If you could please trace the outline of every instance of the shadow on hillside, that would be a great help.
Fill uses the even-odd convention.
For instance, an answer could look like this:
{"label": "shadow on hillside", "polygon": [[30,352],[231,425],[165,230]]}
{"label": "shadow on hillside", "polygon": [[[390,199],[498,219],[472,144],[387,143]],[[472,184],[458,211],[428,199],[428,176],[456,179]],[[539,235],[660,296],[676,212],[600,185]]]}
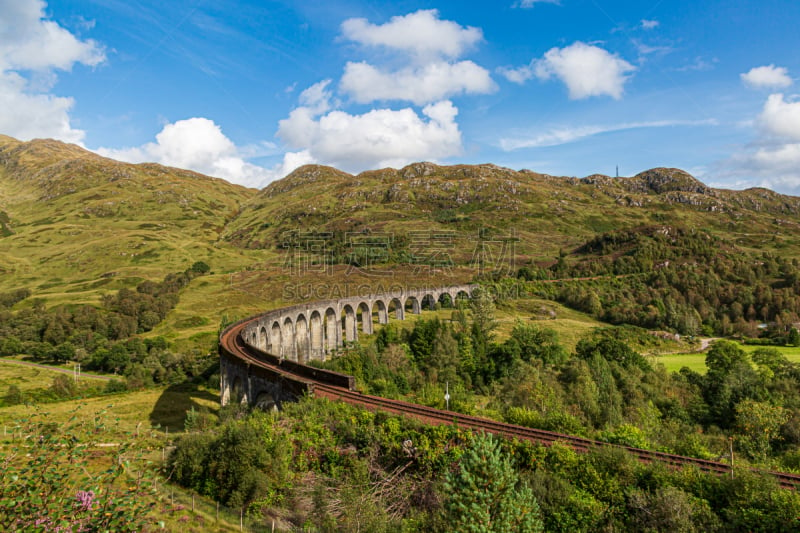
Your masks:
{"label": "shadow on hillside", "polygon": [[197,410],[205,409],[215,410],[219,403],[219,396],[193,383],[180,383],[169,387],[163,392],[156,402],[149,416],[151,426],[161,428],[158,430],[165,433],[183,431],[186,412],[193,408]]}

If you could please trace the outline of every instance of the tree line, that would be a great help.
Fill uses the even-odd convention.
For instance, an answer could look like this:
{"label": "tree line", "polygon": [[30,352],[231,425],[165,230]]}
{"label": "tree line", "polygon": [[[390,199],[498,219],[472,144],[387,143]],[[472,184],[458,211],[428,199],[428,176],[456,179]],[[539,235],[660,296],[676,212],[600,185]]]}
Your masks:
{"label": "tree line", "polygon": [[[0,308],[0,356],[27,355],[38,361],[51,361],[56,363],[74,361],[82,363],[87,370],[96,370],[125,376],[130,386],[136,388],[156,383],[182,382],[189,375],[197,375],[205,369],[204,363],[196,358],[201,354],[177,354],[172,352],[167,341],[163,337],[145,338],[138,336],[156,327],[178,303],[179,291],[193,279],[209,271],[208,265],[198,261],[185,271],[168,274],[161,282],[143,281],[133,289],[123,288],[113,294],[104,295],[99,306],[85,305],[63,305],[47,308],[42,300],[34,299],[27,305],[16,311]],[[32,294],[27,290],[18,290],[0,296],[0,302],[12,301],[21,302]]]}

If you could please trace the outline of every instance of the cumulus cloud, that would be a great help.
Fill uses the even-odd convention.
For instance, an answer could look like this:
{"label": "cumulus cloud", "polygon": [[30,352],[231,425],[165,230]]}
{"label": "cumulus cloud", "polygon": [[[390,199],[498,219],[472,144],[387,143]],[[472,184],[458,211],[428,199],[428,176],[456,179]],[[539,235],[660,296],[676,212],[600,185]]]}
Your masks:
{"label": "cumulus cloud", "polygon": [[482,32],[479,28],[465,27],[455,22],[441,19],[437,10],[422,10],[406,15],[393,17],[384,24],[373,24],[364,19],[348,19],[341,25],[343,38],[370,47],[378,47],[395,52],[393,69],[382,68],[367,61],[351,61],[347,63],[338,89],[357,103],[364,104],[372,102],[394,100],[411,102],[419,106],[440,101],[464,94],[485,94],[498,89],[487,70],[472,61],[454,61],[483,39]]}
{"label": "cumulus cloud", "polygon": [[67,142],[81,143],[85,135],[84,131],[72,127],[69,114],[74,104],[73,98],[55,96],[51,94],[28,92],[28,80],[13,72],[0,72],[0,132],[24,140],[47,137],[54,138]]}
{"label": "cumulus cloud", "polygon": [[553,48],[544,54],[543,58],[535,62],[534,73],[540,79],[547,80],[554,76],[561,80],[567,86],[571,100],[606,95],[620,100],[629,74],[635,70],[634,66],[617,56],[599,47],[578,41],[566,48]]}
{"label": "cumulus cloud", "polygon": [[453,64],[439,61],[416,67],[410,67],[393,72],[383,71],[365,62],[348,62],[340,83],[341,90],[349,94],[357,103],[367,103],[382,100],[407,100],[419,105],[442,100],[460,94],[476,93],[481,94],[490,93],[498,89],[487,70],[471,61],[462,61]]}
{"label": "cumulus cloud", "polygon": [[311,160],[335,166],[353,173],[370,168],[390,166],[397,167],[418,160],[439,160],[462,153],[461,134],[456,119],[458,110],[449,98],[469,94],[483,94],[495,91],[497,87],[487,70],[472,61],[457,59],[483,39],[482,30],[439,18],[438,10],[422,10],[393,18],[383,24],[374,24],[363,18],[348,19],[341,26],[342,38],[362,45],[363,49],[378,48],[382,55],[390,51],[392,68],[365,60],[347,62],[337,88],[345,103],[366,104],[395,101],[408,102],[421,107],[394,109],[385,104],[365,112],[352,113],[342,109],[344,103],[334,98],[330,80],[324,80],[303,91],[298,100],[299,105],[280,121],[277,135],[287,146]]}
{"label": "cumulus cloud", "polygon": [[792,83],[792,79],[788,75],[787,69],[770,64],[766,66],[755,67],[746,73],[740,74],[740,77],[745,84],[752,88],[761,89],[765,88],[770,89],[777,89],[789,87]]}
{"label": "cumulus cloud", "polygon": [[735,178],[740,183],[754,184],[796,194],[800,193],[800,101],[786,99],[782,93],[769,95],[761,112],[755,121],[757,136],[753,143],[741,149],[726,161],[719,164],[719,174],[726,178]]}
{"label": "cumulus cloud", "polygon": [[474,27],[464,27],[455,22],[439,19],[438,9],[418,11],[407,15],[392,17],[388,23],[378,25],[373,24],[363,18],[355,18],[344,21],[341,26],[342,33],[345,38],[366,46],[383,47],[407,53],[421,58],[436,57],[456,58],[483,39],[482,30]]}
{"label": "cumulus cloud", "polygon": [[642,29],[648,30],[653,29],[659,26],[661,23],[657,20],[650,20],[645,19],[641,20],[641,25]]}
{"label": "cumulus cloud", "polygon": [[800,101],[786,101],[783,94],[777,93],[769,96],[759,117],[757,122],[761,129],[767,136],[779,139],[783,139],[793,141],[800,141]]}
{"label": "cumulus cloud", "polygon": [[[84,132],[71,126],[69,112],[75,103],[72,99],[53,95],[48,92],[56,79],[53,70],[69,70],[76,64],[95,66],[106,60],[102,47],[92,40],[80,40],[53,20],[48,20],[45,14],[46,5],[43,1],[35,0],[21,2],[17,0],[0,0],[0,80],[0,130],[9,135],[25,140],[37,137],[51,137],[70,142],[80,143],[84,136]],[[35,73],[34,81],[26,77],[26,73]]]}
{"label": "cumulus cloud", "polygon": [[451,102],[446,100],[425,106],[420,115],[411,108],[397,110],[387,109],[374,109],[362,114],[350,114],[337,109],[318,116],[311,109],[301,106],[292,111],[289,117],[279,122],[278,136],[288,145],[308,155],[311,159],[352,172],[387,166],[397,167],[419,160],[437,160],[461,153],[461,135],[455,119],[458,110]]}
{"label": "cumulus cloud", "polygon": [[[456,120],[458,109],[449,99],[460,95],[489,93],[498,90],[488,71],[474,62],[457,59],[483,39],[482,30],[439,18],[438,10],[422,10],[393,18],[383,24],[374,24],[363,18],[348,19],[341,26],[342,38],[362,45],[362,51],[378,48],[382,61],[390,51],[392,68],[366,60],[348,62],[336,87],[343,100],[337,100],[332,89],[332,80],[326,79],[301,92],[297,106],[279,124],[277,135],[299,157],[340,168],[353,173],[372,168],[389,166],[396,167],[420,160],[438,161],[462,153],[461,133]],[[343,108],[347,104],[369,104],[382,101],[382,106],[363,112],[352,113]],[[409,102],[417,106],[394,109],[384,102]]]}
{"label": "cumulus cloud", "polygon": [[225,136],[219,126],[207,118],[196,117],[167,124],[156,136],[155,141],[140,146],[120,149],[100,148],[95,151],[104,156],[131,163],[152,162],[182,168],[225,179],[231,182],[253,187],[260,187],[271,181],[282,177],[303,164],[314,162],[313,158],[307,153],[286,153],[283,162],[270,169],[247,162],[243,154],[249,150],[239,149],[229,138]]}
{"label": "cumulus cloud", "polygon": [[502,138],[499,144],[504,151],[510,151],[525,148],[533,148],[562,145],[600,134],[633,129],[685,126],[694,126],[713,125],[717,123],[713,118],[706,120],[671,120],[640,122],[631,122],[613,125],[592,125],[573,127],[556,128],[536,135],[513,138]]}
{"label": "cumulus cloud", "polygon": [[56,68],[68,71],[76,62],[94,66],[106,59],[102,49],[95,41],[82,41],[53,21],[45,19],[45,2],[38,0],[25,1],[13,0],[0,0],[0,19],[3,23],[0,27],[0,70],[42,70]]}

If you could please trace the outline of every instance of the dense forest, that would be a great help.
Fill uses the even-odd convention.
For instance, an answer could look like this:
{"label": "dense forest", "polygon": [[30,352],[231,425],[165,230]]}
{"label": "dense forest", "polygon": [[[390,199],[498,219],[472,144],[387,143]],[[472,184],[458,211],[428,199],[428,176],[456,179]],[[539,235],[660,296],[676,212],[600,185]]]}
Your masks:
{"label": "dense forest", "polygon": [[541,295],[553,298],[613,324],[634,324],[645,328],[666,329],[689,335],[731,335],[760,336],[759,324],[771,326],[767,334],[776,337],[787,336],[792,325],[800,321],[800,268],[797,259],[787,259],[774,252],[752,253],[705,232],[672,227],[650,227],[599,235],[546,269],[524,266],[517,273],[521,279],[599,278],[583,284],[567,283],[556,285],[541,283],[533,290]]}

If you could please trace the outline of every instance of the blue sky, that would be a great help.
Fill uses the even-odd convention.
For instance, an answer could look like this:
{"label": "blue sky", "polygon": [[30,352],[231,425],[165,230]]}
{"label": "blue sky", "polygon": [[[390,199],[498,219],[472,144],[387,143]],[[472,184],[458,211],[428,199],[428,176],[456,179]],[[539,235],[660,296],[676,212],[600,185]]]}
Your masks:
{"label": "blue sky", "polygon": [[509,0],[505,2],[249,1],[0,0],[0,133],[23,139],[51,137],[81,144],[104,155],[132,162],[151,161],[192,169],[258,188],[305,163],[329,164],[350,172],[427,160],[445,164],[486,162],[556,175],[583,176],[595,173],[631,175],[659,165],[683,168],[712,186],[731,188],[762,186],[800,195],[800,31],[800,3],[795,0],[646,0],[639,2],[603,0]]}

